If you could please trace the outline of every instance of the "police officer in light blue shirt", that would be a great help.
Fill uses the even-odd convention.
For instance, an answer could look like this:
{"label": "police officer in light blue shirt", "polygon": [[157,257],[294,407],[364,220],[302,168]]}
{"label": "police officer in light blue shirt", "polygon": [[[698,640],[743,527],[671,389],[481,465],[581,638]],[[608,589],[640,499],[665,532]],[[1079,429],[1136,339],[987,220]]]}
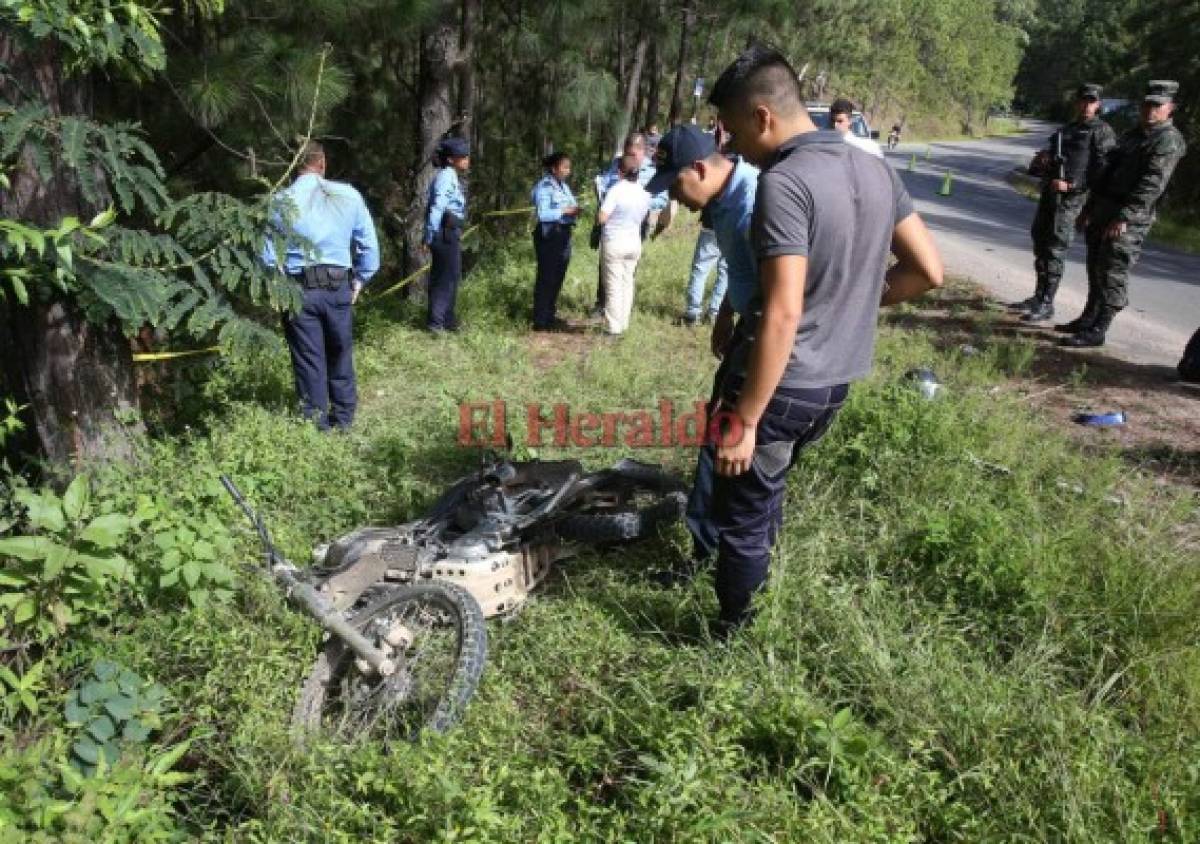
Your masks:
{"label": "police officer in light blue shirt", "polygon": [[470,169],[470,153],[467,141],[461,138],[447,138],[440,142],[437,149],[438,172],[429,188],[424,241],[431,254],[429,284],[427,329],[435,334],[459,330],[460,326],[455,310],[456,298],[462,275],[461,238],[466,216],[467,200],[461,179]]}
{"label": "police officer in light blue shirt", "polygon": [[[726,264],[728,280],[726,292],[713,326],[712,351],[722,362],[714,376],[710,412],[715,407],[728,366],[725,354],[735,331],[734,320],[751,317],[754,298],[759,286],[757,259],[749,238],[755,203],[759,170],[739,157],[719,154],[714,135],[685,124],[669,131],[659,144],[657,173],[649,184],[648,191],[668,191],[671,197],[693,211],[704,211]],[[711,443],[701,448],[686,517],[693,540],[693,557],[684,567],[660,571],[658,579],[669,584],[689,577],[716,552],[719,538],[711,517],[715,449]]]}
{"label": "police officer in light blue shirt", "polygon": [[534,248],[537,260],[537,272],[534,291],[533,326],[535,330],[561,330],[569,326],[557,317],[556,306],[571,256],[571,237],[580,209],[567,182],[571,172],[571,161],[567,153],[557,152],[546,157],[542,162],[545,173],[531,192],[537,218],[533,233]]}
{"label": "police officer in light blue shirt", "polygon": [[[352,352],[352,307],[362,288],[379,269],[380,253],[373,221],[359,192],[349,185],[325,179],[326,157],[321,144],[310,141],[301,154],[301,172],[291,186],[272,198],[271,222],[261,258],[268,267],[283,271],[303,287],[303,306],[297,315],[284,315],[285,334],[290,350],[296,388],[302,412],[323,430],[348,428],[353,421],[357,397]],[[282,261],[277,246],[283,246]]]}

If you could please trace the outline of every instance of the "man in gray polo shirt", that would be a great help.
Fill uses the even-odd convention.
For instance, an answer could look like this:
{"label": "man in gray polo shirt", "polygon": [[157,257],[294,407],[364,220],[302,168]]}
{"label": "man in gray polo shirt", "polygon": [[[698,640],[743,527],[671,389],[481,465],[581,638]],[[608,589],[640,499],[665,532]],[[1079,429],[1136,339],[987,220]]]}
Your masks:
{"label": "man in gray polo shirt", "polygon": [[[879,306],[911,299],[942,284],[942,264],[930,236],[899,179],[884,161],[844,142],[839,134],[817,131],[804,106],[798,77],[785,57],[759,45],[744,51],[718,80],[709,99],[732,136],[732,148],[762,170],[750,234],[759,268],[757,296],[737,328],[721,402],[735,419],[717,450],[713,513],[720,537],[716,581],[722,632],[748,620],[752,596],[766,580],[770,552],[781,525],[786,476],[802,448],[817,441],[830,426],[849,392],[849,383],[870,372]],[[898,261],[888,269],[889,251]]]}

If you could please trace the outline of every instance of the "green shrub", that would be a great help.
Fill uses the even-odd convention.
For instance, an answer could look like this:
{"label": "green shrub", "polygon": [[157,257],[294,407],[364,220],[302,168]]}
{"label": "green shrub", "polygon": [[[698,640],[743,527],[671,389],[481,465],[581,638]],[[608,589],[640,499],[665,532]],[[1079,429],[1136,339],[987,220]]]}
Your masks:
{"label": "green shrub", "polygon": [[86,775],[93,775],[101,764],[116,765],[126,747],[144,743],[153,731],[161,726],[160,717],[165,691],[161,685],[144,681],[134,673],[108,660],[97,660],[90,671],[67,697],[65,712],[68,727],[78,729],[78,736],[71,746],[71,764]]}
{"label": "green shrub", "polygon": [[75,479],[61,497],[51,489],[17,488],[11,495],[18,508],[20,534],[0,537],[0,556],[5,562],[0,574],[0,648],[15,642],[43,644],[60,635],[69,627],[99,622],[113,614],[115,589],[131,578],[131,567],[118,550],[141,517],[136,513],[97,512],[91,500],[90,481],[85,475]]}

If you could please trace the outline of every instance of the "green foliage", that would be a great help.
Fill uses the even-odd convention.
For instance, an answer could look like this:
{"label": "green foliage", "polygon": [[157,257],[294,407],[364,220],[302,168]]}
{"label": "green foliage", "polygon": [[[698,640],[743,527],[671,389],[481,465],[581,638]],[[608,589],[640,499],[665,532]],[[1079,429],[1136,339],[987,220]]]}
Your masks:
{"label": "green foliage", "polygon": [[[275,333],[240,315],[239,308],[255,302],[277,309],[294,308],[299,298],[296,285],[262,265],[258,257],[266,221],[266,203],[246,203],[224,194],[200,193],[173,203],[167,196],[163,168],[135,125],[102,125],[78,116],[54,117],[43,104],[29,103],[8,114],[0,113],[0,161],[33,149],[33,176],[47,184],[62,167],[73,174],[85,199],[92,205],[114,195],[117,205],[85,225],[68,216],[54,229],[40,230],[13,220],[0,222],[5,239],[0,245],[0,261],[19,304],[28,304],[30,295],[70,294],[78,298],[90,321],[101,323],[115,316],[131,332],[146,324],[169,331],[181,330],[193,337],[204,337],[219,329],[218,341],[234,350],[279,343]],[[149,216],[157,222],[157,232],[112,225],[118,208],[125,215]]]}
{"label": "green foliage", "polygon": [[0,840],[36,844],[89,844],[93,842],[160,842],[189,840],[177,816],[176,803],[180,786],[192,779],[188,774],[172,770],[190,747],[188,741],[162,750],[132,752],[114,766],[98,764],[95,773],[88,777],[66,762],[66,738],[58,735],[22,746],[6,741],[0,751]]}
{"label": "green foliage", "polygon": [[[211,598],[226,600],[232,593],[234,574],[229,562],[234,556],[234,543],[228,530],[218,517],[210,502],[204,502],[208,507],[199,518],[188,518],[183,510],[156,511],[145,528],[153,548],[143,548],[138,556],[149,562],[158,552],[158,578],[146,591],[151,595],[158,595],[157,602],[169,605],[183,600],[195,606],[202,606]],[[154,568],[147,565],[152,578]]]}
{"label": "green foliage", "polygon": [[115,4],[101,0],[0,0],[0,18],[7,26],[19,28],[35,39],[53,39],[65,47],[69,58],[68,69],[76,74],[104,67],[113,67],[138,76],[150,71],[161,70],[165,63],[165,54],[159,33],[160,27],[156,8],[136,2]]}
{"label": "green foliage", "polygon": [[162,726],[160,717],[166,689],[156,683],[148,683],[129,670],[108,660],[97,660],[90,671],[67,697],[64,712],[68,727],[77,730],[77,737],[71,746],[70,764],[86,776],[95,776],[101,765],[114,766],[131,745],[140,745],[146,742],[152,732]]}
{"label": "green foliage", "polygon": [[40,710],[39,696],[45,689],[46,661],[38,661],[18,675],[8,666],[0,665],[0,702],[4,712],[4,720],[10,722],[14,720],[23,712],[29,716],[36,716]]}
{"label": "green foliage", "polygon": [[[883,330],[874,377],[856,386],[833,429],[790,475],[785,522],[756,624],[726,645],[710,641],[705,620],[716,612],[710,579],[668,593],[647,585],[643,574],[686,553],[687,534],[675,527],[656,541],[580,556],[562,566],[514,622],[489,627],[489,668],[464,723],[450,734],[394,748],[293,745],[286,720],[320,634],[266,586],[247,579],[232,599],[178,612],[138,612],[80,648],[160,679],[207,733],[193,757],[206,786],[182,803],[217,838],[273,840],[476,840],[851,841],[1136,840],[1163,824],[1166,841],[1192,842],[1200,821],[1200,664],[1194,497],[1139,478],[1114,458],[1083,454],[1001,390],[1010,363],[1002,351],[971,356],[937,352],[932,334]],[[460,305],[472,329],[448,339],[420,332],[420,306],[383,299],[359,312],[360,417],[349,436],[325,437],[276,408],[236,402],[213,411],[204,434],[147,444],[136,469],[96,479],[119,512],[134,511],[138,493],[194,518],[210,508],[234,528],[234,558],[251,556],[251,533],[206,490],[223,469],[251,492],[293,560],[344,529],[404,521],[477,458],[453,445],[459,401],[507,399],[513,433],[521,443],[525,402],[564,402],[581,409],[627,409],[706,396],[713,368],[704,333],[673,325],[694,228],[649,243],[639,273],[634,326],[619,345],[588,335],[531,337],[525,332],[532,254],[526,239],[489,251],[465,282]],[[578,243],[562,295],[567,315],[582,314],[594,293],[594,254]],[[258,394],[271,362],[218,368],[214,397]],[[901,382],[902,372],[932,365],[946,389],[931,403]],[[543,457],[572,456],[598,467],[621,455],[605,450],[547,450]],[[636,455],[690,471],[692,452],[669,448]],[[1086,486],[1087,496],[1063,496],[1058,479]],[[1128,503],[1118,508],[1104,499],[1118,490]]]}
{"label": "green foliage", "polygon": [[0,450],[9,439],[24,429],[24,424],[19,416],[20,412],[26,409],[27,405],[19,406],[10,398],[5,397],[4,402],[3,414],[0,418]]}
{"label": "green foliage", "polygon": [[0,573],[0,609],[3,613],[0,629],[0,643],[44,644],[64,633],[69,627],[97,622],[110,616],[114,608],[112,598],[118,585],[131,579],[130,565],[118,551],[139,517],[99,511],[92,505],[90,483],[85,475],[75,479],[61,497],[50,489],[16,488],[11,495],[20,515],[19,532],[7,532],[0,540],[0,557],[6,562]]}

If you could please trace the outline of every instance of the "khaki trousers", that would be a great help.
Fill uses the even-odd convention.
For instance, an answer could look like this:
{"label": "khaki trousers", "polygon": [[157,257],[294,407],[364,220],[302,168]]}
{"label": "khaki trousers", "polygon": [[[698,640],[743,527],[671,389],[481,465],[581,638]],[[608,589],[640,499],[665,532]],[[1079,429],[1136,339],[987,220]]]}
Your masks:
{"label": "khaki trousers", "polygon": [[623,334],[628,327],[633,304],[635,271],[642,251],[642,244],[637,232],[615,234],[612,238],[606,237],[601,243],[601,272],[605,295],[605,315],[606,328],[609,334]]}

